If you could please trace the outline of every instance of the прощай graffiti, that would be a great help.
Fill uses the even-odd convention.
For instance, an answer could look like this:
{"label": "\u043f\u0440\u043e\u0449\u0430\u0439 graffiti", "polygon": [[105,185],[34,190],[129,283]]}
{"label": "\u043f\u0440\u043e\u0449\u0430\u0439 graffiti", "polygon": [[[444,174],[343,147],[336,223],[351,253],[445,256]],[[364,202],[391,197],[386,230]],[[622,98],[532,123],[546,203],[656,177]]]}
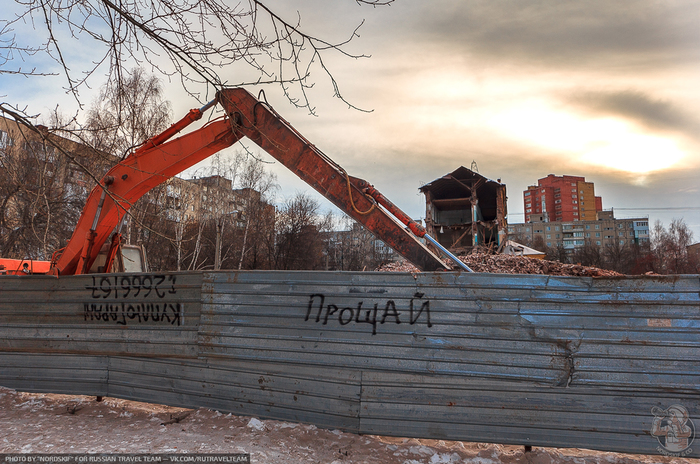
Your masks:
{"label": "\u043f\u0440\u043e\u0449\u0430\u0439 graffiti", "polygon": [[[327,325],[330,320],[337,320],[340,325],[344,326],[351,323],[360,324],[364,323],[372,325],[372,334],[377,335],[377,324],[393,323],[397,324],[406,323],[412,325],[416,324],[423,314],[427,327],[433,327],[430,318],[430,300],[420,301],[423,297],[423,293],[417,293],[409,300],[408,309],[408,318],[406,319],[406,311],[399,311],[394,300],[388,300],[383,304],[373,302],[371,309],[363,308],[364,302],[360,300],[355,307],[348,306],[340,308],[335,304],[325,304],[326,297],[322,294],[310,294],[305,321],[309,321],[312,316],[312,312],[316,311],[315,323],[322,322],[322,325]],[[416,309],[419,304],[421,309]]]}

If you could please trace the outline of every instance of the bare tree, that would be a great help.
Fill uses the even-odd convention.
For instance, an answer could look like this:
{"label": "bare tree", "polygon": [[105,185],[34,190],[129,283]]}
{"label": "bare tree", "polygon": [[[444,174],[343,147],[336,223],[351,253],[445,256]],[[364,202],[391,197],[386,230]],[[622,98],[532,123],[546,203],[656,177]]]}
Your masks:
{"label": "bare tree", "polygon": [[[14,19],[0,22],[0,30],[8,31],[25,24],[33,24],[37,33],[23,35],[23,40],[36,43],[18,43],[14,36],[2,43],[5,62],[20,53],[43,52],[58,63],[66,82],[66,87],[80,103],[79,91],[88,85],[91,76],[106,67],[111,88],[118,88],[127,75],[126,69],[135,64],[145,64],[179,80],[189,89],[189,84],[206,84],[205,94],[226,84],[219,71],[235,64],[244,66],[243,74],[251,76],[253,83],[278,83],[292,102],[313,111],[306,92],[313,84],[310,77],[313,70],[320,70],[329,79],[337,97],[343,99],[335,79],[327,67],[325,57],[334,52],[353,58],[362,57],[346,52],[346,45],[357,36],[358,25],[345,39],[333,42],[308,34],[301,26],[301,17],[285,18],[258,0],[245,0],[236,4],[221,0],[193,0],[152,2],[147,0],[88,0],[67,3],[60,0],[24,0],[18,3],[21,9]],[[81,53],[65,53],[70,48],[83,46],[88,41],[92,59],[88,64],[72,60]],[[386,5],[394,0],[354,0],[357,4]]]}
{"label": "bare tree", "polygon": [[241,201],[241,208],[238,216],[241,220],[243,229],[237,269],[250,269],[271,268],[270,257],[275,245],[275,209],[272,205],[272,199],[279,187],[276,176],[265,169],[264,163],[258,158],[248,156],[242,164],[239,186],[237,193]]}
{"label": "bare tree", "polygon": [[688,254],[687,247],[692,244],[693,234],[683,219],[673,219],[667,230],[658,219],[654,225],[651,232],[651,249],[655,259],[655,272],[661,274],[672,274],[691,273],[696,271],[696,267],[692,259]]}
{"label": "bare tree", "polygon": [[232,160],[223,157],[218,154],[214,158],[209,170],[210,175],[197,181],[202,190],[202,200],[201,205],[203,212],[202,219],[210,223],[214,238],[209,240],[210,244],[213,248],[213,270],[221,270],[222,260],[231,248],[230,239],[224,252],[224,237],[232,223],[237,213],[233,190],[233,184],[237,181],[240,159]]}
{"label": "bare tree", "polygon": [[326,258],[326,268],[337,270],[373,270],[388,262],[392,255],[391,249],[381,242],[369,231],[351,218],[344,215],[340,219],[330,218],[324,218],[323,224],[330,224],[333,229],[325,234],[325,245],[324,254]]}
{"label": "bare tree", "polygon": [[72,227],[79,213],[85,198],[77,185],[78,180],[70,178],[72,172],[66,160],[59,156],[53,145],[47,145],[39,138],[6,119],[0,119],[0,184],[0,256],[13,258],[50,259],[53,251],[58,249],[72,233]]}
{"label": "bare tree", "polygon": [[595,244],[593,240],[589,239],[586,239],[583,247],[577,248],[574,250],[572,258],[574,262],[579,263],[585,266],[601,267],[605,266],[601,246]]}
{"label": "bare tree", "polygon": [[172,118],[170,102],[164,99],[164,92],[161,81],[154,75],[147,75],[142,68],[134,68],[120,81],[112,85],[108,84],[102,87],[99,95],[88,112],[86,124],[87,142],[96,149],[119,156],[123,158],[135,147],[169,127]]}
{"label": "bare tree", "polygon": [[27,77],[34,76],[45,76],[53,74],[46,72],[39,72],[35,67],[28,70],[22,68],[20,63],[25,62],[27,57],[39,53],[41,49],[29,46],[23,46],[18,44],[16,35],[10,22],[6,20],[0,20],[0,74],[12,75],[13,74]]}
{"label": "bare tree", "polygon": [[[84,143],[102,152],[113,154],[117,160],[126,156],[132,149],[166,129],[170,124],[171,117],[170,102],[165,100],[161,82],[155,75],[147,75],[142,68],[134,68],[120,81],[103,85],[99,95],[88,112],[84,129],[69,131],[73,136],[77,137]],[[138,201],[124,218],[127,244],[139,243],[139,237],[143,239],[142,228],[155,227],[162,221],[161,215],[168,208],[163,203],[168,197],[161,189],[156,189]]]}
{"label": "bare tree", "polygon": [[288,270],[301,269],[324,269],[323,248],[323,242],[320,230],[328,228],[324,221],[325,217],[319,214],[320,204],[307,194],[299,191],[295,196],[287,200],[278,213],[277,226],[276,268]]}

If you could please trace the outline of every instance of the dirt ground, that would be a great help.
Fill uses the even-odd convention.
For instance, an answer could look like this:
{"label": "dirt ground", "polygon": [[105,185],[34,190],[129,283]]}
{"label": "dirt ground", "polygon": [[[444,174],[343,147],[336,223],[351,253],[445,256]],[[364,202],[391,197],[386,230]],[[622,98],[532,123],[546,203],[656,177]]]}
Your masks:
{"label": "dirt ground", "polygon": [[0,387],[0,453],[249,453],[253,463],[410,464],[472,463],[479,464],[521,463],[538,464],[570,463],[574,464],[613,463],[628,464],[645,463],[700,463],[700,460],[607,453],[578,449],[533,448],[531,452],[525,452],[523,447],[475,443],[355,435],[335,430],[324,430],[313,426],[230,415],[207,409],[195,410],[109,398],[97,403],[95,397],[26,393]]}

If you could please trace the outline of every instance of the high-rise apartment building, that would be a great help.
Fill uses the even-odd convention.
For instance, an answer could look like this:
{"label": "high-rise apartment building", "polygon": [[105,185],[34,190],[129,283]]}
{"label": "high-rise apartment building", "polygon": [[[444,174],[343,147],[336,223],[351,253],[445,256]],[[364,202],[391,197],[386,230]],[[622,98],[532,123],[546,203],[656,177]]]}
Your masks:
{"label": "high-rise apartment building", "polygon": [[576,221],[591,221],[596,220],[596,213],[602,210],[602,198],[595,196],[594,183],[586,181],[584,177],[574,176],[556,176],[551,174],[546,177],[539,179],[537,185],[530,186],[523,193],[525,217],[525,222]]}
{"label": "high-rise apartment building", "polygon": [[570,251],[584,246],[588,244],[600,247],[640,245],[649,241],[649,219],[645,217],[637,218],[615,219],[612,211],[603,211],[598,213],[597,219],[576,221],[555,221],[541,222],[533,221],[529,223],[515,224],[508,224],[509,237],[513,240],[523,243],[531,244],[536,247],[561,247]]}

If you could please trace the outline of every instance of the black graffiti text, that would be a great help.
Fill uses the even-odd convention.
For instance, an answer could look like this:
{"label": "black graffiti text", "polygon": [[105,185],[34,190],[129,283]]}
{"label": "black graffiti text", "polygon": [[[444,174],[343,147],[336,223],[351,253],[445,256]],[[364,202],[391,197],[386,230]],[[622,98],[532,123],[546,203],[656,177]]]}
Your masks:
{"label": "black graffiti text", "polygon": [[[408,309],[408,319],[406,319],[406,310],[399,311],[394,300],[388,300],[382,303],[370,303],[369,307],[363,308],[364,302],[360,300],[355,307],[348,306],[340,308],[335,304],[325,304],[326,297],[322,294],[312,294],[309,299],[305,321],[313,320],[317,323],[328,324],[329,320],[337,320],[342,327],[351,323],[360,324],[370,324],[372,328],[372,334],[376,336],[378,324],[393,323],[397,324],[407,323],[411,325],[415,325],[424,313],[427,327],[432,327],[430,316],[430,300],[420,301],[423,297],[423,293],[417,293],[409,300]],[[416,308],[420,305],[420,309]]]}
{"label": "black graffiti text", "polygon": [[146,298],[153,294],[159,298],[163,298],[167,295],[172,295],[176,293],[175,286],[177,275],[162,275],[138,274],[140,275],[106,276],[92,276],[92,285],[85,287],[93,293],[91,293],[92,299],[121,298]]}
{"label": "black graffiti text", "polygon": [[184,314],[182,303],[167,303],[163,302],[153,303],[131,303],[122,302],[118,303],[84,303],[84,320],[111,323],[115,323],[119,325],[153,323],[181,326],[183,322]]}

